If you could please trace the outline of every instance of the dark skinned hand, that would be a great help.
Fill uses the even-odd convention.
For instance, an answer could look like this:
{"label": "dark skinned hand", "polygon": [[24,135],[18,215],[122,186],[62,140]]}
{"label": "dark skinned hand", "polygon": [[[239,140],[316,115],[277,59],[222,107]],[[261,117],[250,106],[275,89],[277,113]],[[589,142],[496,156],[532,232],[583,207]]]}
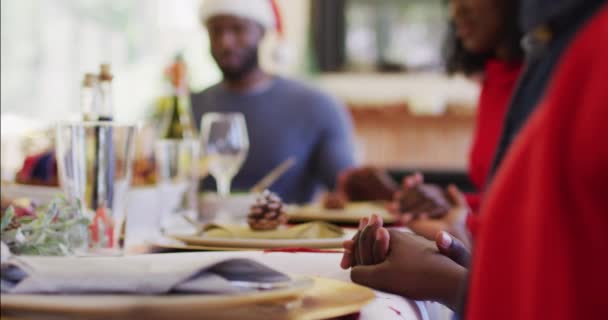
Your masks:
{"label": "dark skinned hand", "polygon": [[452,206],[443,217],[434,219],[426,215],[421,215],[414,218],[405,216],[401,221],[409,228],[417,234],[422,236],[430,240],[434,240],[437,234],[441,231],[446,231],[461,241],[467,248],[471,248],[471,240],[466,225],[466,221],[470,210],[463,194],[459,191],[457,187],[450,185],[447,189],[446,194]]}
{"label": "dark skinned hand", "polygon": [[349,201],[391,201],[394,193],[398,190],[398,186],[384,170],[377,168],[369,166],[357,168],[349,169],[339,174],[336,192],[345,195]]}
{"label": "dark skinned hand", "polygon": [[362,265],[367,265],[380,263],[385,260],[389,245],[389,232],[383,227],[383,220],[377,215],[372,215],[371,218],[363,218],[360,222],[358,231],[352,239],[344,242],[343,245],[345,251],[341,263],[342,269],[347,269],[353,266]]}
{"label": "dark skinned hand", "polygon": [[[437,301],[453,309],[458,304],[460,287],[466,282],[466,269],[452,259],[457,259],[464,264],[469,255],[457,240],[444,233],[437,234],[437,243],[412,234],[388,229],[389,247],[383,262],[366,264],[359,259],[363,258],[364,262],[375,262],[376,257],[374,251],[377,246],[381,247],[386,239],[382,237],[374,239],[382,244],[372,244],[362,248],[354,248],[349,251],[345,243],[345,254],[341,266],[345,267],[350,259],[352,263],[351,277],[354,282],[379,290],[400,295],[411,299]],[[375,230],[377,235],[382,234],[386,229],[380,227]],[[362,243],[357,240],[355,247]],[[357,254],[356,251],[364,251]]]}
{"label": "dark skinned hand", "polygon": [[[377,215],[372,215],[372,218],[364,218],[360,221],[359,230],[351,240],[347,240],[343,244],[345,251],[340,265],[344,269],[361,265],[372,265],[380,263],[385,260],[389,250],[390,238],[389,231],[382,227],[383,223],[382,219]],[[435,235],[434,240],[437,248],[440,252],[460,265],[464,267],[468,267],[470,259],[470,252],[466,245],[461,241],[444,231],[440,231]]]}
{"label": "dark skinned hand", "polygon": [[451,206],[449,199],[443,189],[437,185],[433,184],[425,184],[422,174],[417,173],[404,178],[401,189],[394,194],[391,211],[405,219],[413,219],[421,216],[433,218],[441,218],[447,213]]}

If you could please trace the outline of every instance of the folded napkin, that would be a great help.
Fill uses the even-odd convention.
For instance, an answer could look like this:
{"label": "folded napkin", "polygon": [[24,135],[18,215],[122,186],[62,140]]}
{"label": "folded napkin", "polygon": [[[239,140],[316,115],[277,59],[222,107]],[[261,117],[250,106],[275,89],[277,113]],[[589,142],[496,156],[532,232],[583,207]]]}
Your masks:
{"label": "folded napkin", "polygon": [[12,256],[1,264],[1,293],[28,294],[134,294],[156,295],[174,293],[223,294],[232,294],[257,290],[252,286],[243,286],[243,283],[276,283],[289,281],[290,277],[249,259],[207,260],[188,264],[173,262],[166,259],[139,259],[135,257],[89,258],[63,257],[17,257]]}
{"label": "folded napkin", "polygon": [[206,226],[201,233],[202,236],[210,238],[239,238],[262,239],[315,239],[338,238],[344,235],[343,229],[337,226],[323,222],[312,222],[268,231],[259,231],[253,230],[247,226],[235,225],[225,225],[211,224]]}

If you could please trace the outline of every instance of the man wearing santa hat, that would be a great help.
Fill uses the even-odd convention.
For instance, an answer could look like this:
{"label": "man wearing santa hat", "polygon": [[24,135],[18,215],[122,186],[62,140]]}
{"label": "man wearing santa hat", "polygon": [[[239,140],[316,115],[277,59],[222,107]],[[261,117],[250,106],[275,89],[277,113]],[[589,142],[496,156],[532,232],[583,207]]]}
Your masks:
{"label": "man wearing santa hat", "polygon": [[[302,203],[310,201],[319,187],[334,188],[338,173],[354,165],[352,123],[343,106],[326,94],[298,82],[265,72],[260,66],[258,54],[260,42],[269,31],[276,31],[281,37],[282,25],[278,8],[274,0],[205,0],[201,7],[201,19],[209,34],[211,53],[223,75],[221,82],[192,97],[193,114],[198,125],[202,116],[208,112],[243,112],[247,122],[250,142],[249,154],[242,168],[233,181],[233,190],[247,190],[277,165],[291,157],[296,158],[296,164],[284,175],[271,186],[271,190],[278,193],[287,203]],[[206,189],[214,189],[214,181],[208,178],[203,184]]]}

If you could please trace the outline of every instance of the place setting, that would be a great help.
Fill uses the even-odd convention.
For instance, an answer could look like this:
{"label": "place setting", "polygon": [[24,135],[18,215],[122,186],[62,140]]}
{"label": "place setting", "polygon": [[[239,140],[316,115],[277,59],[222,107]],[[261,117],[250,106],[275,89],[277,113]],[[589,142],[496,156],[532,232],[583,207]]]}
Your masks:
{"label": "place setting", "polygon": [[170,317],[179,317],[185,319],[197,319],[201,314],[216,319],[260,319],[259,315],[250,311],[255,310],[273,319],[305,319],[321,314],[328,318],[356,311],[375,297],[370,290],[359,286],[325,278],[291,275],[276,271],[254,260],[241,258],[224,259],[214,258],[160,259],[156,256],[108,257],[79,258],[75,257],[14,257],[3,251],[2,272],[2,315],[17,319],[45,317],[58,317],[73,319],[86,319],[108,317],[115,319],[160,319]]}
{"label": "place setting", "polygon": [[[247,154],[249,147],[246,125],[242,116],[227,114],[204,115],[202,122],[205,128],[201,133],[200,161],[194,154],[183,155],[173,154],[174,162],[158,156],[158,165],[164,172],[187,173],[164,178],[165,174],[158,175],[166,189],[160,196],[163,200],[170,195],[170,190],[175,190],[177,184],[190,185],[182,190],[194,190],[201,175],[211,174],[217,182],[217,193],[204,192],[200,195],[195,194],[195,203],[187,201],[193,194],[185,192],[163,202],[172,203],[177,207],[164,209],[168,213],[162,218],[174,227],[163,226],[163,240],[150,243],[152,251],[168,250],[260,250],[285,248],[322,249],[340,249],[343,241],[355,234],[322,220],[313,220],[303,224],[293,224],[288,205],[276,194],[267,189],[295,164],[295,158],[289,157],[267,173],[245,193],[230,194],[230,182],[239,169]],[[179,162],[177,158],[186,159],[190,156],[191,160]],[[181,203],[174,202],[178,199],[183,199]],[[198,166],[188,165],[199,162]],[[233,161],[228,166],[224,163]],[[177,167],[169,168],[172,164]]]}
{"label": "place setting", "polygon": [[290,218],[285,211],[283,204],[278,196],[268,191],[264,191],[252,205],[247,216],[247,225],[227,224],[208,224],[200,227],[196,235],[169,235],[173,238],[190,245],[213,247],[248,249],[259,249],[257,250],[284,248],[331,249],[340,248],[343,241],[354,234],[346,232],[341,227],[320,221],[311,222],[295,225],[286,225]]}

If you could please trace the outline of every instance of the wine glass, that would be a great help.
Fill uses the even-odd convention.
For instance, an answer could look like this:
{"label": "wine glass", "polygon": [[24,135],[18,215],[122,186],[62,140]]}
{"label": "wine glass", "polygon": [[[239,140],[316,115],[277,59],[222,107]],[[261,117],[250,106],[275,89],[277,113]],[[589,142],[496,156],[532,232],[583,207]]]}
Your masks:
{"label": "wine glass", "polygon": [[201,144],[202,164],[214,178],[216,181],[218,194],[223,197],[229,195],[232,180],[240,169],[247,155],[249,147],[249,141],[245,119],[242,113],[207,113],[202,117],[201,124]]}
{"label": "wine glass", "polygon": [[197,165],[199,157],[199,141],[192,139],[161,139],[156,142],[155,147],[155,152],[157,179],[157,187],[160,211],[157,222],[161,231],[171,229],[177,217],[180,222],[185,216],[191,219],[196,219],[198,176]]}

